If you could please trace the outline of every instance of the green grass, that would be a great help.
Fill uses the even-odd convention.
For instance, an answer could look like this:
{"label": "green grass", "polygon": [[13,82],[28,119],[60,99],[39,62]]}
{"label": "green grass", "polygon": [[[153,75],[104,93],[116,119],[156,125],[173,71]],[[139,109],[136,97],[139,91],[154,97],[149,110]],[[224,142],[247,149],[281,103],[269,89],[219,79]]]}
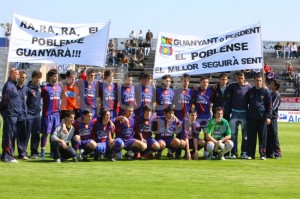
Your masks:
{"label": "green grass", "polygon": [[89,161],[91,162],[67,163],[57,164],[48,159],[44,161],[39,160],[21,161],[17,164],[0,163],[0,198],[122,198],[219,198],[300,198],[300,147],[298,143],[300,141],[299,124],[295,123],[280,123],[279,128],[280,138],[283,157],[281,160],[271,159],[264,161],[258,159],[252,160],[242,160],[210,161],[202,160],[196,161],[174,160],[141,160],[137,161],[97,162]]}

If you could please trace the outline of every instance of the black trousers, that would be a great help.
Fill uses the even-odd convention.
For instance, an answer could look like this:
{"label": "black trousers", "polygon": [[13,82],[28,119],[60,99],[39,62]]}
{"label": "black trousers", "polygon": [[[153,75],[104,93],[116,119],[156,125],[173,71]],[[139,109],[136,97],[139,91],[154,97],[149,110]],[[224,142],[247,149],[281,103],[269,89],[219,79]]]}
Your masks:
{"label": "black trousers", "polygon": [[55,141],[52,141],[51,144],[51,150],[53,153],[53,158],[56,159],[67,159],[71,158],[76,157],[77,153],[76,153],[75,149],[69,146],[65,149],[64,150],[62,146],[59,142]]}
{"label": "black trousers", "polygon": [[257,136],[258,136],[259,144],[259,153],[261,157],[264,156],[265,158],[266,154],[266,150],[267,134],[267,125],[265,125],[265,120],[263,119],[249,119],[248,117],[247,121],[248,135],[247,134],[248,142],[248,151],[247,155],[253,158],[254,160],[255,156],[256,144],[257,140]]}

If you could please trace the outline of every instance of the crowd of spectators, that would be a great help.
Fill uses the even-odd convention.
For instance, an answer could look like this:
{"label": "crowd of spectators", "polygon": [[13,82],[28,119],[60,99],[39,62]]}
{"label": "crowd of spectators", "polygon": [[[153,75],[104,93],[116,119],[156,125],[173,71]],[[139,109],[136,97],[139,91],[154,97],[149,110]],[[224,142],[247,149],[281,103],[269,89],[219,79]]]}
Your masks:
{"label": "crowd of spectators", "polygon": [[281,45],[279,41],[274,47],[274,48],[276,55],[277,58],[298,58],[300,54],[300,46],[297,46],[295,42],[294,41],[291,45],[290,42],[288,42],[284,45]]}
{"label": "crowd of spectators", "polygon": [[108,49],[106,65],[110,65],[118,67],[122,66],[120,67],[126,66],[130,70],[137,67],[141,67],[145,66],[145,61],[149,55],[151,48],[151,41],[153,37],[153,33],[150,30],[144,35],[142,30],[140,30],[138,34],[136,34],[133,29],[129,35],[129,39],[124,42],[121,42],[124,46],[123,50],[118,50],[120,51],[116,52],[115,44],[113,40],[114,39],[110,39],[108,45]]}

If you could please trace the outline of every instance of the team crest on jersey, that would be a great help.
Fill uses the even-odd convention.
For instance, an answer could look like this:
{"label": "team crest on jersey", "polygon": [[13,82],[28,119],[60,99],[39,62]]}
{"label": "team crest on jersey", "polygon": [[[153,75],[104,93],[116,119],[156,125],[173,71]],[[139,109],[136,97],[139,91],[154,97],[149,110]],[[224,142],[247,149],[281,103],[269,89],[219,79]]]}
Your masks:
{"label": "team crest on jersey", "polygon": [[167,96],[161,95],[163,96],[159,96],[161,97],[159,98],[161,102],[163,102],[165,104],[172,104],[173,97],[171,96]]}
{"label": "team crest on jersey", "polygon": [[97,133],[97,137],[101,139],[106,138],[108,137],[108,133],[105,131],[98,131]]}
{"label": "team crest on jersey", "polygon": [[131,128],[127,128],[123,130],[122,133],[122,134],[127,135],[131,135],[133,133],[133,129]]}
{"label": "team crest on jersey", "polygon": [[204,104],[208,104],[209,98],[208,96],[199,95],[197,98],[197,103]]}
{"label": "team crest on jersey", "polygon": [[89,128],[85,129],[81,129],[79,130],[79,134],[80,136],[84,136],[89,135],[92,129],[90,126]]}
{"label": "team crest on jersey", "polygon": [[51,100],[56,99],[60,99],[60,92],[56,90],[51,90],[50,92],[49,90],[49,95]]}

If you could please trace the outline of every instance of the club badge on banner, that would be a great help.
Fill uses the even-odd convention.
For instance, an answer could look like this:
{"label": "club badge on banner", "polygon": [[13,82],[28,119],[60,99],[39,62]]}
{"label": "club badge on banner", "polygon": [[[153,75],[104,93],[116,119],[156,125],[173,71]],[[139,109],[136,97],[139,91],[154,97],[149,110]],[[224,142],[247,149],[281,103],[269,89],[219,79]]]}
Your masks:
{"label": "club badge on banner", "polygon": [[180,76],[185,73],[192,75],[219,72],[250,69],[261,69],[263,65],[262,51],[261,32],[260,22],[253,25],[245,27],[219,35],[207,37],[192,36],[161,32],[158,34],[154,68],[153,73],[153,78],[156,79],[168,74],[175,76]]}
{"label": "club badge on banner", "polygon": [[105,23],[85,24],[65,24],[48,22],[30,18],[15,14],[14,14],[13,19],[8,61],[11,62],[47,63],[64,64],[80,64],[98,66],[105,66],[107,47],[110,22]]}

